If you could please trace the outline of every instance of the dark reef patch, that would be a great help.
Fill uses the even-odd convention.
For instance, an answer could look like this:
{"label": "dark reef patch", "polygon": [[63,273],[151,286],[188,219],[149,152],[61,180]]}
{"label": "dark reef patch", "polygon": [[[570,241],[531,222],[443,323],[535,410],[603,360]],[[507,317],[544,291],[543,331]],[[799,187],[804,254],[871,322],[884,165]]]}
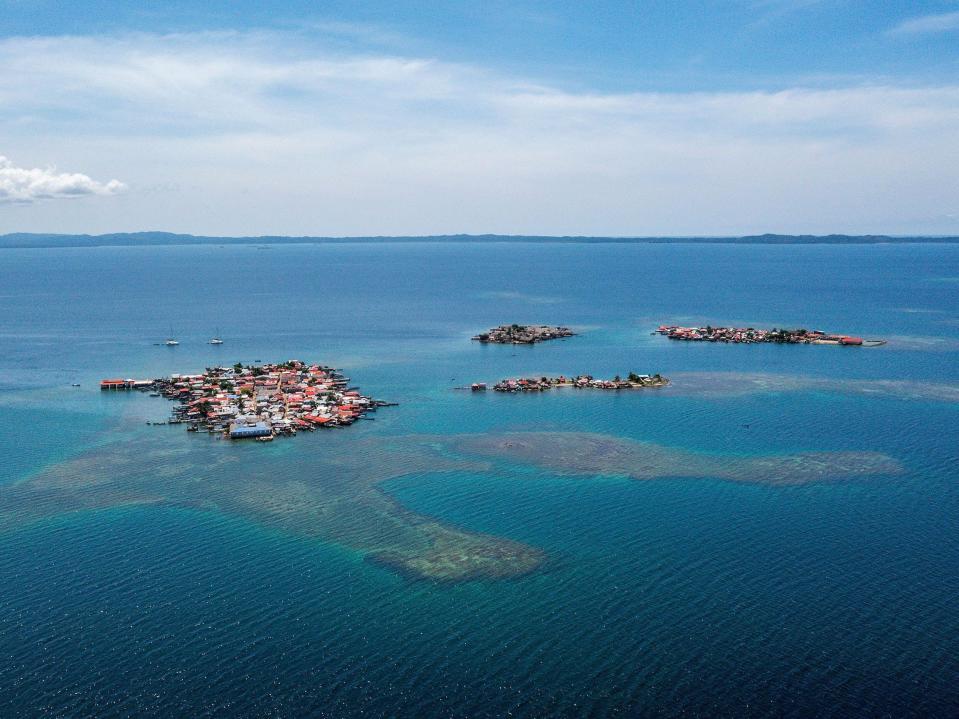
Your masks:
{"label": "dark reef patch", "polygon": [[519,578],[539,569],[547,558],[542,550],[517,541],[459,527],[406,508],[379,486],[388,479],[421,474],[465,471],[516,476],[502,460],[540,467],[559,475],[582,477],[616,475],[645,480],[663,477],[711,477],[733,481],[775,485],[794,485],[902,472],[899,461],[875,452],[818,452],[756,457],[707,454],[600,434],[571,432],[529,432],[525,433],[442,436],[417,435],[356,440],[330,435],[328,441],[298,445],[316,453],[315,462],[304,462],[302,453],[266,453],[230,444],[141,436],[104,446],[48,468],[18,483],[0,487],[0,530],[11,529],[55,515],[134,505],[161,505],[217,511],[300,536],[337,543],[363,554],[368,560],[412,578],[439,581]]}
{"label": "dark reef patch", "polygon": [[470,435],[454,438],[454,445],[460,452],[487,457],[499,457],[547,468],[559,474],[580,476],[599,475],[618,475],[643,480],[667,477],[710,477],[740,482],[781,485],[796,485],[870,475],[897,474],[904,470],[895,458],[875,452],[813,452],[755,457],[698,453],[671,447],[599,434],[571,432],[530,432],[501,435]]}

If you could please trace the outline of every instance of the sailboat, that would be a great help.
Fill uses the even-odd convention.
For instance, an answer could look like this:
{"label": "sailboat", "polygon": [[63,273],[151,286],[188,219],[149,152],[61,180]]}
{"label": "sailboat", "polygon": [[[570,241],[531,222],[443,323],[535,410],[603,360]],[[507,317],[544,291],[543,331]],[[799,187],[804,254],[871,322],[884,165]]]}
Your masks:
{"label": "sailboat", "polygon": [[174,338],[172,326],[170,328],[170,333],[168,337],[164,343],[167,346],[176,346],[180,343]]}
{"label": "sailboat", "polygon": [[209,339],[209,344],[214,345],[219,345],[223,344],[223,340],[220,337],[219,328],[217,328],[217,331],[214,337],[210,341]]}

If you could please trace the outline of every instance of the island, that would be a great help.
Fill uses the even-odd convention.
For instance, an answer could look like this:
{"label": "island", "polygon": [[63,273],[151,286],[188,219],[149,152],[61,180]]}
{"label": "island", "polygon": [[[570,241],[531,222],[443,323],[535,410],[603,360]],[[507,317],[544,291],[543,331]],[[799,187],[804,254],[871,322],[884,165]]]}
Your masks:
{"label": "island", "polygon": [[212,367],[199,374],[177,374],[155,380],[102,380],[101,390],[133,390],[150,391],[152,396],[163,397],[177,402],[170,420],[148,424],[187,424],[188,431],[205,431],[236,439],[250,438],[268,442],[278,435],[295,435],[297,431],[348,426],[380,407],[391,405],[363,395],[354,387],[348,387],[349,379],[333,368],[296,360],[280,363],[244,366],[241,362],[229,367]]}
{"label": "island", "polygon": [[[658,373],[652,375],[630,372],[624,379],[617,375],[611,379],[598,379],[589,374],[551,377],[504,379],[492,386],[494,391],[507,393],[540,392],[555,388],[569,387],[579,389],[625,390],[663,387],[669,384],[669,380]],[[471,391],[486,391],[487,383],[477,382],[470,386]]]}
{"label": "island", "polygon": [[856,336],[828,333],[818,330],[809,330],[802,328],[792,330],[779,328],[765,329],[730,327],[689,327],[662,325],[655,332],[673,340],[746,344],[759,343],[792,344],[811,344],[853,346],[877,346],[885,344],[885,340],[866,340]]}
{"label": "island", "polygon": [[472,337],[472,340],[483,343],[504,344],[532,344],[544,341],[575,336],[574,332],[567,327],[557,326],[511,324],[496,327]]}

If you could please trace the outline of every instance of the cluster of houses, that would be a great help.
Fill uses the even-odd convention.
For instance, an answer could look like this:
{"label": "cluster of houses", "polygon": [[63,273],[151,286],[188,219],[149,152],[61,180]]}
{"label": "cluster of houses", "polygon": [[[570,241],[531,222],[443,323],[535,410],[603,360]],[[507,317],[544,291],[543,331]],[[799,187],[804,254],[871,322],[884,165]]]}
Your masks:
{"label": "cluster of houses", "polygon": [[662,325],[657,329],[658,333],[675,340],[735,343],[819,344],[827,344],[853,346],[862,346],[865,342],[859,337],[824,333],[818,330],[795,329],[791,330],[774,328],[770,330],[749,328],[723,327],[687,327]]}
{"label": "cluster of houses", "polygon": [[[191,375],[179,374],[149,382],[149,387],[143,387],[141,382],[123,389],[152,389],[154,396],[162,396],[178,402],[173,412],[172,423],[188,423],[191,431],[221,432],[232,439],[257,438],[267,442],[277,435],[294,435],[299,430],[312,430],[318,427],[335,427],[349,425],[387,403],[378,402],[360,394],[356,388],[347,387],[348,379],[329,367],[293,360],[278,364],[208,368],[204,373]],[[101,383],[101,388],[110,389],[114,387]]]}
{"label": "cluster of houses", "polygon": [[484,343],[509,344],[531,344],[543,341],[574,336],[573,332],[569,328],[558,326],[524,325],[512,324],[510,325],[502,325],[491,329],[487,332],[476,335],[471,339]]}
{"label": "cluster of houses", "polygon": [[[548,390],[554,387],[588,388],[613,390],[628,389],[634,389],[665,386],[670,381],[658,374],[650,375],[639,375],[632,372],[624,379],[618,376],[611,379],[597,379],[590,375],[548,377],[509,379],[504,379],[493,386],[494,391],[511,393],[532,392],[538,392]],[[481,391],[486,389],[486,383],[476,383],[471,386],[472,391]]]}
{"label": "cluster of houses", "polygon": [[[186,423],[191,431],[203,430],[236,439],[249,437],[269,441],[279,434],[293,435],[302,430],[349,425],[387,403],[374,401],[348,385],[349,379],[330,367],[292,360],[283,363],[209,368],[201,374],[178,374],[156,380],[104,379],[100,385],[102,390],[141,390],[176,401],[170,423]],[[801,329],[792,330],[725,327],[689,327],[661,325],[656,332],[673,340],[738,343],[828,344],[857,346],[883,344],[882,341]],[[504,379],[492,386],[494,391],[509,393],[539,392],[558,387],[587,388],[614,390],[663,387],[670,381],[659,374],[647,375],[630,372],[625,378],[599,379],[589,375]],[[512,325],[499,326],[472,338],[485,343],[529,344],[574,335],[567,327]],[[474,391],[486,391],[487,384],[478,382],[469,387]]]}

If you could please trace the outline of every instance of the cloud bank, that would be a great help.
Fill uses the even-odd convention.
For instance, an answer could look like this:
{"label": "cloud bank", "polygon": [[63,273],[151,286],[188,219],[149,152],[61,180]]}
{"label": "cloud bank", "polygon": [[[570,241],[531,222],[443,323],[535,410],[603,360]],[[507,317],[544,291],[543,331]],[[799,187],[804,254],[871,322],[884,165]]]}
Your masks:
{"label": "cloud bank", "polygon": [[45,212],[43,230],[100,231],[153,228],[212,234],[422,234],[451,232],[557,234],[735,234],[763,232],[956,232],[959,154],[959,85],[905,86],[879,82],[747,91],[677,92],[587,92],[434,58],[335,52],[318,36],[229,32],[159,36],[13,38],[0,43],[0,135],[34,162],[59,162],[126,179],[135,188],[111,217],[70,204],[70,215]]}
{"label": "cloud bank", "polygon": [[94,195],[113,195],[125,189],[125,185],[117,180],[101,183],[81,173],[59,173],[53,168],[42,169],[38,168],[28,169],[15,166],[8,158],[0,155],[0,203],[28,204],[39,200],[75,198]]}
{"label": "cloud bank", "polygon": [[895,35],[912,35],[947,32],[959,29],[959,11],[922,16],[907,20],[894,27],[890,32]]}

